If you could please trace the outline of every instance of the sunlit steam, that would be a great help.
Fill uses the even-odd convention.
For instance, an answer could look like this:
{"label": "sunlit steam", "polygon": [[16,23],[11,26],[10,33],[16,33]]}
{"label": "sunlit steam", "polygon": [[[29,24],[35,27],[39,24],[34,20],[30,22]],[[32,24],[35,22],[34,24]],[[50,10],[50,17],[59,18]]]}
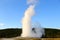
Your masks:
{"label": "sunlit steam", "polygon": [[[41,37],[44,31],[43,32],[41,32],[43,29],[39,27],[38,25],[37,26],[35,26],[34,30],[32,30],[32,23],[31,23],[31,18],[32,18],[32,16],[35,14],[35,9],[34,9],[36,5],[35,5],[37,3],[38,0],[27,0],[27,2],[29,4],[29,7],[26,10],[22,19],[22,34],[21,34],[21,37]],[[38,26],[38,27],[37,26]],[[35,32],[34,32],[35,31]]]}
{"label": "sunlit steam", "polygon": [[33,5],[31,4],[36,5],[38,1],[39,0],[27,0],[27,4],[29,5]]}
{"label": "sunlit steam", "polygon": [[25,36],[27,37],[30,36],[32,30],[31,23],[31,18],[34,14],[34,6],[30,5],[32,6],[28,6],[30,7],[25,11],[25,14],[22,20],[22,34],[23,32],[22,36],[26,37]]}

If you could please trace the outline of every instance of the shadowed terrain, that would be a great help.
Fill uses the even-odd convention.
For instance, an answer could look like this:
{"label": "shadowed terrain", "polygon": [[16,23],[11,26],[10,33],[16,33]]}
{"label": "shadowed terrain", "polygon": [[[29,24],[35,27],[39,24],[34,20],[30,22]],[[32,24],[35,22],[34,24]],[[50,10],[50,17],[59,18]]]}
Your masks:
{"label": "shadowed terrain", "polygon": [[[10,38],[20,36],[22,32],[22,29],[16,28],[11,28],[9,29],[4,29],[0,30],[0,38]],[[47,28],[43,29],[45,30],[45,35],[42,36],[42,38],[60,38],[60,30],[54,29]]]}

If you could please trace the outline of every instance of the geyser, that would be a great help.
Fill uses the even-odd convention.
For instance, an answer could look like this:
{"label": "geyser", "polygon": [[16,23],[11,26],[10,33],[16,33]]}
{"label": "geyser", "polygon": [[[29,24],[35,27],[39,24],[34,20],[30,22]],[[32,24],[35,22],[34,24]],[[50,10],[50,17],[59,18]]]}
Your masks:
{"label": "geyser", "polygon": [[[27,0],[29,5],[29,6],[26,11],[25,10],[24,17],[22,19],[22,32],[21,37],[41,37],[44,31],[42,32],[41,33],[42,29],[43,28],[41,28],[37,25],[39,27],[35,27],[33,31],[32,28],[32,26],[31,19],[34,14],[35,14],[35,10],[34,9],[36,5],[35,4],[37,0]],[[34,31],[35,31],[35,32],[34,33]]]}
{"label": "geyser", "polygon": [[32,30],[31,23],[31,17],[33,16],[34,12],[34,6],[33,5],[29,6],[29,7],[25,12],[25,14],[22,20],[22,37],[25,37],[32,36],[30,35]]}

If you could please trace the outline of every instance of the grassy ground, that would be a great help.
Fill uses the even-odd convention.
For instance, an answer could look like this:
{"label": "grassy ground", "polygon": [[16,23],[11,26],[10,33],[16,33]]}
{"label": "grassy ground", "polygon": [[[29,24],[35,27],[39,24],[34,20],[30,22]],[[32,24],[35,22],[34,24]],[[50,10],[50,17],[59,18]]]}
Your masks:
{"label": "grassy ground", "polygon": [[18,38],[15,40],[60,40],[60,38]]}
{"label": "grassy ground", "polygon": [[7,38],[5,39],[0,39],[1,40],[60,40],[60,38]]}

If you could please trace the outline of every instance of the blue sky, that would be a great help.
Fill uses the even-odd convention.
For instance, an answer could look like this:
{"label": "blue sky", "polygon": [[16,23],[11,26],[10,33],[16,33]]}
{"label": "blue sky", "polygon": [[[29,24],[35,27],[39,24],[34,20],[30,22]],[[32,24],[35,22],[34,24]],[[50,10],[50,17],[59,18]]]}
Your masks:
{"label": "blue sky", "polygon": [[[25,11],[28,7],[27,2],[26,4],[26,0],[0,0],[0,29],[11,28],[21,28],[22,27],[21,22],[21,20],[23,16]],[[60,28],[60,0],[39,0],[39,2],[35,8],[35,11],[36,13],[33,18],[32,21],[34,23],[38,21],[44,28]]]}

